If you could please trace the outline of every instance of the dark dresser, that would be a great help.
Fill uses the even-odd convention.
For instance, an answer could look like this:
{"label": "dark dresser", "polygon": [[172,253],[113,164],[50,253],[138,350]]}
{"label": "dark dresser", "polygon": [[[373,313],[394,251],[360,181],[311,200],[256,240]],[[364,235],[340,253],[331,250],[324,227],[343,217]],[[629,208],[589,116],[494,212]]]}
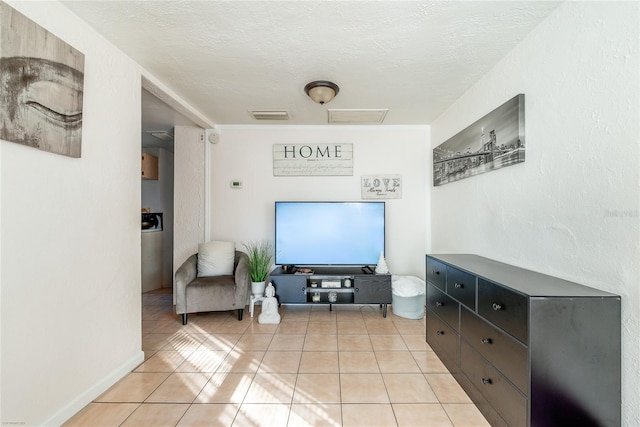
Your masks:
{"label": "dark dresser", "polygon": [[492,425],[518,427],[619,426],[621,422],[621,300],[619,296],[575,283],[470,254],[426,255],[427,300],[426,335],[429,344]]}

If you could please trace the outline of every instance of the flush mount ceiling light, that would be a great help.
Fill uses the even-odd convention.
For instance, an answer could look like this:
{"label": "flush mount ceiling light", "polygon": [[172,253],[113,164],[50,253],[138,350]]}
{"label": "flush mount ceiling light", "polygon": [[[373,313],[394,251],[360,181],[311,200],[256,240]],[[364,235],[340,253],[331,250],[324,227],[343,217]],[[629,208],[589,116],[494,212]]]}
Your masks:
{"label": "flush mount ceiling light", "polygon": [[320,81],[314,81],[307,84],[304,89],[306,93],[313,101],[322,105],[330,101],[337,95],[339,91],[339,87],[335,83],[328,81],[318,80]]}

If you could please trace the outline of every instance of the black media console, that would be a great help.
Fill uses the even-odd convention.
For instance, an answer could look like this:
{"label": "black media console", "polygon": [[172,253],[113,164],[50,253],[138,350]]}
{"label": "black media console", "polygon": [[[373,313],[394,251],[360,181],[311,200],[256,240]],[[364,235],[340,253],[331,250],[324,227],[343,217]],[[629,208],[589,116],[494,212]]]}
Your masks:
{"label": "black media console", "polygon": [[285,273],[280,266],[270,273],[269,279],[273,284],[276,290],[276,297],[280,304],[329,304],[329,309],[334,304],[380,304],[383,308],[383,317],[386,317],[387,307],[392,301],[391,274],[368,274],[358,267],[337,267],[313,268],[312,274]]}

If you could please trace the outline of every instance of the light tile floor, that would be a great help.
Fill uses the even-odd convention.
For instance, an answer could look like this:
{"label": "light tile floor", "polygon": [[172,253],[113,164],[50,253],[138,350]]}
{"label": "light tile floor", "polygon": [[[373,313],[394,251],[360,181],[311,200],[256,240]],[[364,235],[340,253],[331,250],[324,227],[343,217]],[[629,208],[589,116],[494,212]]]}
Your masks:
{"label": "light tile floor", "polygon": [[247,308],[243,321],[238,321],[234,311],[190,315],[188,325],[184,326],[173,310],[171,294],[162,291],[143,294],[142,342],[146,360],[132,372],[71,418],[64,426],[226,426],[268,427],[291,426],[420,426],[480,427],[489,425],[425,341],[425,320],[411,320],[393,315],[391,309],[385,319],[377,305],[334,305],[332,312],[327,305],[282,306],[280,325],[262,325],[257,322],[260,306],[252,319]]}

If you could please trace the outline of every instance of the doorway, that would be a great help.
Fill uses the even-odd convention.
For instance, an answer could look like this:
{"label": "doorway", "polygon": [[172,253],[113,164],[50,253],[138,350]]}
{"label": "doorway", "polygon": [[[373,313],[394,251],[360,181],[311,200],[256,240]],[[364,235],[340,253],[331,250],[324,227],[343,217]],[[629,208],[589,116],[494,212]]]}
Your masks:
{"label": "doorway", "polygon": [[[206,228],[194,231],[190,221],[198,217],[198,223],[209,224],[205,211],[204,206],[209,203],[207,177],[203,170],[208,168],[208,145],[204,143],[204,129],[214,128],[214,124],[192,108],[182,103],[143,75],[141,93],[141,150],[157,153],[159,172],[158,180],[151,180],[142,183],[141,207],[163,213],[162,266],[162,288],[173,294],[174,280],[173,273],[177,262],[183,262],[186,253],[191,251],[194,242],[201,242],[206,233]],[[202,171],[194,171],[191,162],[201,162]],[[196,182],[198,188],[203,187],[196,197],[192,191]],[[193,199],[199,199],[203,205],[199,208]],[[189,220],[186,228],[180,218]],[[179,211],[174,211],[174,206],[179,206]],[[177,230],[176,225],[183,225]],[[172,299],[175,305],[175,294]],[[180,197],[189,199],[183,201]],[[191,236],[195,232],[198,236]]]}
{"label": "doorway", "polygon": [[141,176],[141,256],[142,292],[156,291],[163,289],[173,289],[173,227],[174,217],[173,212],[174,190],[174,126],[179,115],[175,110],[142,87],[142,116],[141,154],[143,169]]}

